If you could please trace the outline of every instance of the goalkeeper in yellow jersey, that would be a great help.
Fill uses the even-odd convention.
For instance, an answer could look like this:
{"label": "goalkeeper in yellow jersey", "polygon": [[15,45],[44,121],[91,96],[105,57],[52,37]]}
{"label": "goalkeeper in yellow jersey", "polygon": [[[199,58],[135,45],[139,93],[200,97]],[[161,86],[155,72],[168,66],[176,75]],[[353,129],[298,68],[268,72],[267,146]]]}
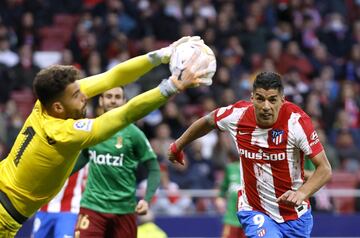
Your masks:
{"label": "goalkeeper in yellow jersey", "polygon": [[[73,168],[81,149],[94,145],[106,139],[132,122],[137,120],[164,104],[170,96],[189,87],[198,86],[201,82],[200,78],[207,73],[202,64],[198,68],[186,67],[182,72],[174,72],[167,80],[163,80],[159,86],[136,97],[123,106],[109,111],[94,119],[84,118],[87,99],[114,87],[125,85],[134,81],[154,67],[162,63],[168,63],[172,53],[178,44],[188,41],[200,41],[200,37],[184,37],[169,46],[129,60],[118,65],[107,72],[79,80],[79,71],[71,66],[63,66],[57,65],[41,70],[35,77],[33,87],[38,99],[31,113],[25,122],[7,158],[0,162],[0,237],[14,237],[24,221],[31,216],[43,205],[50,201],[59,191],[70,174]],[[192,66],[201,53],[196,51],[187,65]]]}

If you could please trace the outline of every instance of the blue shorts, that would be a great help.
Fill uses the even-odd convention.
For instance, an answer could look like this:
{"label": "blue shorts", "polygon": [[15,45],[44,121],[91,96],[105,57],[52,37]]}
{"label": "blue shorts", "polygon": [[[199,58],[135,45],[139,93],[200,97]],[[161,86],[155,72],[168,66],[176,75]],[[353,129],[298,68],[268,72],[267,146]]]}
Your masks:
{"label": "blue shorts", "polygon": [[282,223],[278,223],[276,222],[266,214],[256,211],[241,211],[237,213],[238,218],[243,227],[246,237],[253,238],[271,238],[310,238],[311,231],[313,226],[313,219],[310,208],[306,213],[303,214],[300,218]]}
{"label": "blue shorts", "polygon": [[34,224],[33,232],[34,238],[45,238],[49,237],[60,238],[70,238],[74,237],[74,232],[77,219],[77,214],[72,213],[68,212],[55,213],[41,212],[41,211],[36,213]]}

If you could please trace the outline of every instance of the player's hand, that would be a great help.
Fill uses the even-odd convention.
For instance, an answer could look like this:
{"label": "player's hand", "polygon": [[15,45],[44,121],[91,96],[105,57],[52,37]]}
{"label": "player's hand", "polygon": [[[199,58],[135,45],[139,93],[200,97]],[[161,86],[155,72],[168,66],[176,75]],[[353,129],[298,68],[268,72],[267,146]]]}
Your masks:
{"label": "player's hand", "polygon": [[174,142],[170,144],[168,152],[168,156],[169,160],[173,163],[178,163],[182,165],[185,165],[184,152],[181,150],[179,151],[176,146],[175,142]]}
{"label": "player's hand", "polygon": [[196,49],[193,54],[191,58],[186,63],[182,69],[178,68],[172,72],[170,78],[162,81],[159,86],[161,94],[165,96],[165,97],[169,97],[186,89],[192,87],[196,87],[202,84],[203,82],[202,78],[208,74],[210,69],[207,67],[210,63],[210,59],[202,60],[201,63],[195,63],[198,58],[200,57],[201,53],[200,49]]}
{"label": "player's hand", "polygon": [[139,215],[144,215],[148,212],[149,206],[148,202],[142,199],[142,200],[139,201],[135,209],[135,212]]}
{"label": "player's hand", "polygon": [[306,198],[306,196],[303,192],[299,191],[296,191],[288,190],[277,199],[276,202],[281,203],[283,203],[290,207],[293,207],[300,206]]}
{"label": "player's hand", "polygon": [[162,63],[165,64],[169,63],[171,56],[177,46],[183,43],[192,41],[195,42],[203,42],[203,40],[198,36],[185,36],[174,42],[167,47],[162,48],[158,50],[148,53],[148,56],[150,60],[154,65],[158,65]]}

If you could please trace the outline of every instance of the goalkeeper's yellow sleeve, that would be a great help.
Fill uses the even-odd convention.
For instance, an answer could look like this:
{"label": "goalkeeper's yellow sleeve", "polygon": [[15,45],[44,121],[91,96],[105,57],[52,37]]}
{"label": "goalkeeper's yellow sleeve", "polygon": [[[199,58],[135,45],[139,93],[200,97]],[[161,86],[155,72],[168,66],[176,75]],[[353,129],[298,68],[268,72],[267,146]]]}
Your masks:
{"label": "goalkeeper's yellow sleeve", "polygon": [[166,102],[168,98],[162,95],[158,86],[157,88],[150,90],[135,97],[128,102],[124,105],[120,107],[107,112],[95,119],[94,120],[93,130],[97,135],[94,141],[90,142],[92,144],[96,144],[100,141],[105,139],[111,136],[116,132],[125,127],[129,124],[140,119],[154,110],[160,107]]}
{"label": "goalkeeper's yellow sleeve", "polygon": [[150,90],[135,97],[122,106],[111,110],[96,118],[92,119],[82,119],[76,120],[70,119],[66,120],[61,123],[54,124],[51,131],[49,129],[48,134],[51,138],[55,138],[59,143],[74,147],[75,148],[85,148],[98,143],[108,138],[121,129],[125,127],[129,124],[145,116],[150,112],[164,104],[168,99],[161,92],[159,86],[157,88]]}
{"label": "goalkeeper's yellow sleeve", "polygon": [[141,56],[135,57],[124,62],[119,64],[111,69],[101,74],[96,75],[85,78],[78,81],[80,85],[80,90],[89,98],[113,88],[118,86],[122,86],[130,83],[136,80],[141,76],[151,70],[154,66],[149,59],[147,55],[143,55]]}

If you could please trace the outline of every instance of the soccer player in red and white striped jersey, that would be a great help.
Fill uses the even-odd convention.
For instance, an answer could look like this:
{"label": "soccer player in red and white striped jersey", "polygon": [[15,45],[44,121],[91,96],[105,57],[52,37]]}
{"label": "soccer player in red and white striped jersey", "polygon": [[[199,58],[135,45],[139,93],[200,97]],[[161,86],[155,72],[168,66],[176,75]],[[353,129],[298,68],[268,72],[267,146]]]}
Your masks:
{"label": "soccer player in red and white striped jersey", "polygon": [[41,238],[52,237],[54,238],[73,237],[76,222],[78,213],[79,213],[81,196],[84,189],[87,173],[87,166],[75,173],[67,179],[61,190],[49,203],[45,205],[36,213],[33,228],[33,238]]}
{"label": "soccer player in red and white striped jersey", "polygon": [[[194,122],[175,143],[170,146],[169,153],[169,159],[174,162],[183,163],[181,151],[189,143],[216,128],[230,133],[237,147],[240,163],[241,184],[238,194],[238,217],[247,237],[310,237],[313,222],[308,198],[325,184],[331,178],[331,168],[309,116],[296,105],[284,99],[283,88],[280,75],[270,72],[262,72],[256,76],[253,86],[253,90],[250,102],[240,101],[232,105],[220,108]],[[305,182],[304,171],[304,155],[309,157],[316,167],[312,176]]]}

